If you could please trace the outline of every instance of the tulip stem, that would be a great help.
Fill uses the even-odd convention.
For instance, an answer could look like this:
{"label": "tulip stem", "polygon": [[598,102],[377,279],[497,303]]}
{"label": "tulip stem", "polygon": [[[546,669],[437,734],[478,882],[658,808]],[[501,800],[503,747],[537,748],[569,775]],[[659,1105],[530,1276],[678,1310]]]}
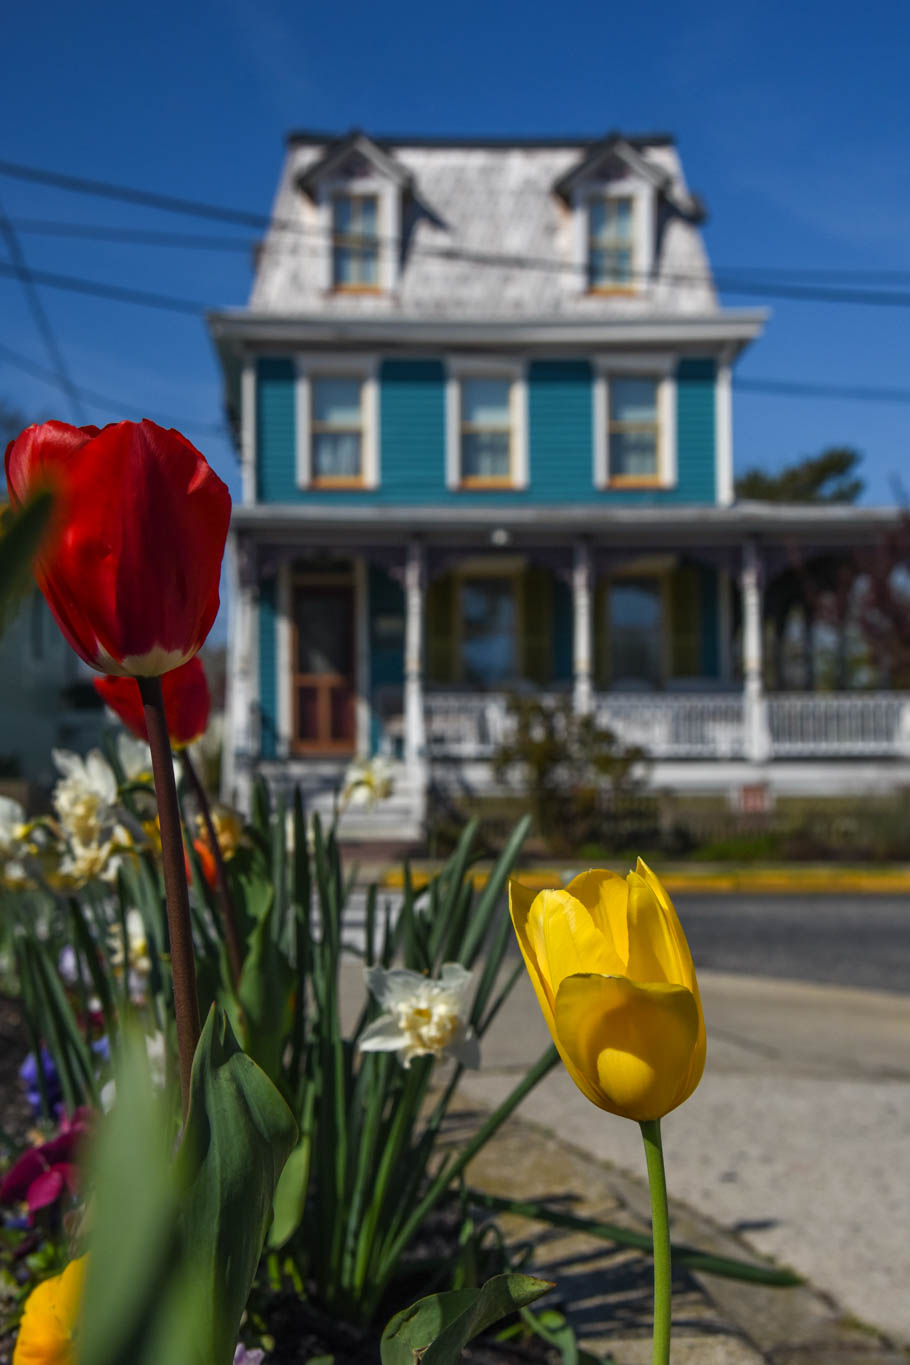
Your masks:
{"label": "tulip stem", "polygon": [[667,1190],[659,1119],[640,1122],[646,1157],[652,1213],[652,1232],[654,1275],[654,1301],[652,1365],[669,1365],[671,1326],[671,1257]]}
{"label": "tulip stem", "polygon": [[207,794],[187,748],[181,750],[183,768],[194,794],[195,800],[206,831],[207,840],[213,857],[220,904],[232,981],[235,988],[239,985],[242,970],[243,958],[234,905],[229,886],[224,859],[215,829]]}
{"label": "tulip stem", "polygon": [[183,1115],[188,1114],[192,1063],[200,1033],[200,1023],[196,974],[182,834],[170,741],[167,727],[160,677],[138,677],[137,681],[142,699],[156,791],[160,829],[178,1049]]}

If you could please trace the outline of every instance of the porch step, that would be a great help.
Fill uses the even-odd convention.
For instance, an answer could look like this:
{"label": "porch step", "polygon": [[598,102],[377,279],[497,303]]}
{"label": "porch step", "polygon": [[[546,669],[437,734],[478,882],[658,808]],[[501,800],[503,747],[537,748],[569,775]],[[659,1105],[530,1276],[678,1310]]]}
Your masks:
{"label": "porch step", "polygon": [[[404,763],[395,763],[390,766],[394,786],[391,795],[370,805],[352,801],[342,813],[338,827],[339,837],[346,842],[405,844],[420,841],[423,836],[424,797],[418,786],[411,781]],[[333,819],[337,794],[343,782],[347,763],[323,761],[308,762],[289,761],[261,766],[261,771],[273,792],[283,794],[288,801],[299,786],[308,814],[318,813],[324,825]]]}

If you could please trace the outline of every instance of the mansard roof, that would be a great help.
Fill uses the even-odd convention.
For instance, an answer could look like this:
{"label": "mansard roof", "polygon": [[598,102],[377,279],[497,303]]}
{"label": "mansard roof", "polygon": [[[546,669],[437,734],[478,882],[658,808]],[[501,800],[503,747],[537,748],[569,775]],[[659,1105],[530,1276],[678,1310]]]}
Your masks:
{"label": "mansard roof", "polygon": [[554,192],[568,204],[576,187],[597,178],[612,163],[619,162],[635,176],[647,181],[679,211],[694,221],[703,221],[706,215],[703,203],[699,197],[686,191],[680,192],[668,170],[657,165],[642,153],[643,144],[612,132],[603,139],[588,146],[574,166],[557,178],[552,187]]}

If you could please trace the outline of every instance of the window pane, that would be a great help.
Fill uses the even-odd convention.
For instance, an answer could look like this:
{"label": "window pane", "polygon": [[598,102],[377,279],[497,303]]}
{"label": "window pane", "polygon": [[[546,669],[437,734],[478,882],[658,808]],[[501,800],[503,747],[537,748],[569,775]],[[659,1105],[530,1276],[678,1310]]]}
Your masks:
{"label": "window pane", "polygon": [[313,379],[313,418],[315,422],[352,427],[359,427],[361,423],[361,380],[351,377],[331,377]]}
{"label": "window pane", "polygon": [[657,685],[661,682],[660,655],[661,627],[661,607],[659,586],[655,581],[642,581],[610,584],[608,596],[609,680],[614,684],[631,683]]}
{"label": "window pane", "polygon": [[657,380],[644,378],[610,378],[610,422],[646,422],[655,423],[657,418]]}
{"label": "window pane", "polygon": [[297,636],[297,673],[307,675],[331,675],[352,676],[353,646],[349,602],[350,594],[310,589],[295,593],[294,613]]}
{"label": "window pane", "polygon": [[464,677],[467,682],[486,687],[495,686],[516,675],[516,617],[513,582],[510,578],[467,579],[461,583],[462,652]]}
{"label": "window pane", "polygon": [[611,432],[609,462],[611,476],[654,477],[658,473],[656,433],[652,431]]}
{"label": "window pane", "polygon": [[313,478],[336,477],[359,478],[361,474],[361,434],[356,432],[315,432],[312,438]]}
{"label": "window pane", "polygon": [[336,232],[345,234],[349,233],[351,226],[351,213],[352,203],[351,199],[343,196],[335,198],[333,207],[334,213],[334,227]]}
{"label": "window pane", "polygon": [[510,440],[508,432],[485,431],[487,432],[465,432],[462,436],[462,464],[461,469],[463,478],[508,478],[510,474]]}
{"label": "window pane", "polygon": [[462,381],[462,423],[509,430],[510,422],[510,401],[511,383],[508,379],[496,378],[468,378]]}

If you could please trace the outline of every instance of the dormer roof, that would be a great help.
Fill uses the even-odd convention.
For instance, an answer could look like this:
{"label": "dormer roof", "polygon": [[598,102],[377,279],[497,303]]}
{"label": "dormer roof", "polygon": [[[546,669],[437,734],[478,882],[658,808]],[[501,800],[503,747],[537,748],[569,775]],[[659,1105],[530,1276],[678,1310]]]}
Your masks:
{"label": "dormer roof", "polygon": [[413,178],[410,172],[393,156],[360,130],[354,129],[329,144],[323,154],[298,177],[297,188],[313,198],[320,182],[352,167],[366,163],[372,171],[396,184],[404,191],[411,188]]}
{"label": "dormer roof", "polygon": [[619,162],[634,176],[651,184],[656,193],[663,196],[683,216],[695,222],[701,222],[706,215],[704,205],[698,196],[680,191],[667,170],[654,164],[647,156],[641,142],[634,144],[620,134],[612,133],[587,147],[582,157],[553,183],[553,192],[567,203],[571,202],[575,190],[581,185],[602,176],[610,165]]}

